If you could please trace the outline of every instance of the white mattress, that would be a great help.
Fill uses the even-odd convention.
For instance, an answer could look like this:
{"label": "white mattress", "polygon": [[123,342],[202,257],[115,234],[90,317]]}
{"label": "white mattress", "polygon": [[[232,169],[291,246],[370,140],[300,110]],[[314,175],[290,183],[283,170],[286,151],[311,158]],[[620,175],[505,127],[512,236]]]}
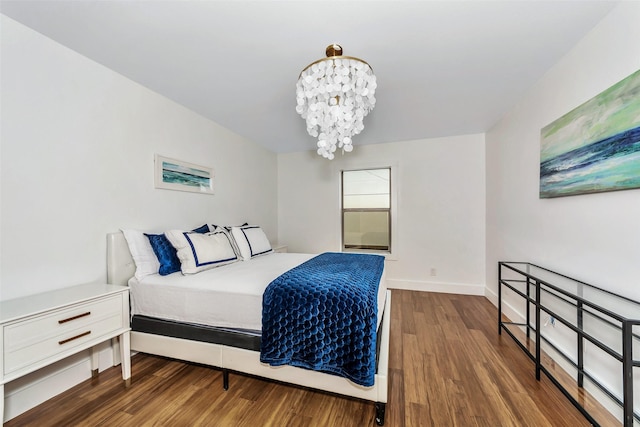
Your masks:
{"label": "white mattress", "polygon": [[[244,261],[238,262],[191,275],[175,273],[166,276],[154,275],[148,276],[139,281],[134,277],[129,280],[131,299],[131,314],[212,326],[257,330],[261,330],[262,295],[269,283],[286,271],[312,258],[316,254],[273,253]],[[385,277],[383,272],[378,292],[378,326],[381,320],[381,311],[384,306],[386,291]]]}

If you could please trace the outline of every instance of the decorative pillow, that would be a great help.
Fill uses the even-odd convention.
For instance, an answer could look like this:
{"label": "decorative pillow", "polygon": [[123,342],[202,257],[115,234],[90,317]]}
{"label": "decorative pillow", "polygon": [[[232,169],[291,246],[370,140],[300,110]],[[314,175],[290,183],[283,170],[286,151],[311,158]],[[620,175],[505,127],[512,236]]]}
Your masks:
{"label": "decorative pillow", "polygon": [[[176,250],[166,237],[164,234],[144,234],[148,238],[154,253],[159,263],[159,268],[157,273],[163,276],[166,275],[181,271],[181,263],[179,258],[178,258]],[[191,231],[202,234],[210,232],[209,226],[206,224]]]}
{"label": "decorative pillow", "polygon": [[159,267],[158,274],[163,276],[180,271],[180,261],[177,256],[176,250],[167,239],[164,234],[147,234],[145,233],[157,258],[159,262]]}
{"label": "decorative pillow", "polygon": [[213,230],[206,224],[203,225],[191,231],[203,234],[211,231]]}
{"label": "decorative pillow", "polygon": [[122,231],[126,240],[136,267],[135,277],[140,280],[149,275],[158,273],[160,265],[149,240],[142,231],[127,229],[122,229]]}
{"label": "decorative pillow", "polygon": [[165,236],[177,251],[177,255],[181,263],[181,270],[183,274],[194,274],[209,269],[235,262],[239,259],[235,252],[228,233],[218,230],[212,232],[203,234],[192,232],[186,232],[179,230],[171,230],[165,232]]}
{"label": "decorative pillow", "polygon": [[[214,231],[219,230],[227,233],[230,239],[235,252],[239,259],[243,259],[237,243],[231,232],[231,231],[234,226],[221,226],[213,224],[211,225],[212,231]],[[238,227],[248,226],[248,223],[245,222],[245,223]]]}
{"label": "decorative pillow", "polygon": [[[231,232],[231,228],[232,230],[233,226],[223,226],[212,224],[211,227],[212,231],[216,229],[217,228],[222,228],[226,230],[227,232]],[[248,226],[249,224],[245,222],[239,226],[238,227]]]}
{"label": "decorative pillow", "polygon": [[231,232],[243,260],[249,260],[256,256],[272,252],[271,245],[264,232],[259,226],[255,226],[247,225],[248,226],[236,227],[232,227]]}

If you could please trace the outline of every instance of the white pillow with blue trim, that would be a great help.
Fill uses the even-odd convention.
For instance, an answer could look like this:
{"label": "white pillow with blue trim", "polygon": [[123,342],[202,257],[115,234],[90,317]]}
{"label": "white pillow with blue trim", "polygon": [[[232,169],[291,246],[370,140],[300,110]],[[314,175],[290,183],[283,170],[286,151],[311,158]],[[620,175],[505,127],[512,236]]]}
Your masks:
{"label": "white pillow with blue trim", "polygon": [[234,249],[230,238],[227,233],[219,230],[204,234],[193,232],[187,232],[180,230],[171,230],[164,233],[165,235],[176,251],[181,263],[181,272],[184,274],[195,274],[205,270],[229,264],[238,261],[238,257]]}
{"label": "white pillow with blue trim", "polygon": [[159,270],[160,264],[148,239],[142,231],[130,229],[121,229],[127,243],[136,267],[135,277],[139,280],[141,280],[148,275],[157,274]]}
{"label": "white pillow with blue trim", "polygon": [[236,227],[232,227],[231,232],[232,236],[235,241],[241,257],[245,261],[257,256],[266,254],[272,252],[272,249],[270,243],[263,230],[259,226],[247,225],[248,226]]}

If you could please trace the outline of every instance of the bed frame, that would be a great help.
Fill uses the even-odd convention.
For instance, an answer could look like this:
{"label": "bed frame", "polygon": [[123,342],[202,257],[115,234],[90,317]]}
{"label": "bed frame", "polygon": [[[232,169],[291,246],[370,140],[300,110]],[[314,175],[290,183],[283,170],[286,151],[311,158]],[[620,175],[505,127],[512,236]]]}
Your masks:
{"label": "bed frame", "polygon": [[[229,370],[310,388],[353,397],[375,402],[376,413],[375,420],[377,425],[384,425],[386,404],[388,396],[388,374],[391,292],[387,290],[384,314],[379,328],[380,344],[378,355],[377,371],[374,385],[370,387],[361,386],[341,377],[291,366],[274,367],[260,362],[259,351],[249,350],[232,346],[191,340],[135,331],[131,330],[131,350],[139,352],[168,357],[221,368],[223,372],[223,385],[227,390]],[[120,232],[107,234],[107,280],[109,284],[128,285],[128,280],[135,274],[135,266],[123,234]]]}

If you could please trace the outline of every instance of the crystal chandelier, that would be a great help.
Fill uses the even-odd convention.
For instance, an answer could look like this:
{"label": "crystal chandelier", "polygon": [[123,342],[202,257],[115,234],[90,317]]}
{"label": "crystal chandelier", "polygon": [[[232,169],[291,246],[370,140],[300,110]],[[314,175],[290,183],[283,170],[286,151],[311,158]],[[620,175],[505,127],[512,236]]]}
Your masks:
{"label": "crystal chandelier", "polygon": [[353,151],[352,137],[364,130],[363,119],[375,106],[376,78],[370,65],[361,59],[342,55],[342,47],[333,43],[326,48],[326,58],[315,61],[302,70],[296,86],[297,105],[296,110],[306,121],[308,134],[317,138],[317,153],[327,159],[333,159],[336,149],[340,148],[345,152]]}

